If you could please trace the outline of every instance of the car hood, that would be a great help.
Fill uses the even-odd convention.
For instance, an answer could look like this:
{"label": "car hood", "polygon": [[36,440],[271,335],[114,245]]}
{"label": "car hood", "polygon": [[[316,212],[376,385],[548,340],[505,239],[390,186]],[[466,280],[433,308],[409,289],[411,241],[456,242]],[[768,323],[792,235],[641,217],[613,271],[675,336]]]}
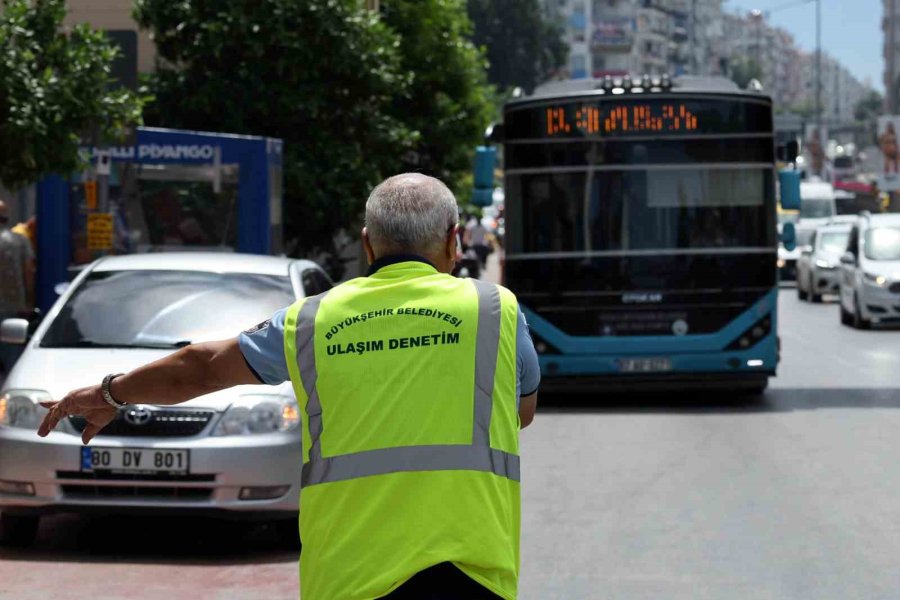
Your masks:
{"label": "car hood", "polygon": [[875,275],[881,275],[886,277],[890,280],[900,280],[900,261],[877,261],[867,260],[863,268],[865,272]]}
{"label": "car hood", "polygon": [[[69,391],[99,383],[106,374],[126,372],[170,354],[170,351],[141,349],[52,349],[29,346],[3,384],[3,389],[26,389],[47,391],[54,399],[62,399]],[[199,397],[183,404],[187,406],[209,408],[220,410],[226,408],[240,395],[279,393],[286,396],[293,396],[289,382],[278,386],[267,386],[261,385],[239,386]]]}

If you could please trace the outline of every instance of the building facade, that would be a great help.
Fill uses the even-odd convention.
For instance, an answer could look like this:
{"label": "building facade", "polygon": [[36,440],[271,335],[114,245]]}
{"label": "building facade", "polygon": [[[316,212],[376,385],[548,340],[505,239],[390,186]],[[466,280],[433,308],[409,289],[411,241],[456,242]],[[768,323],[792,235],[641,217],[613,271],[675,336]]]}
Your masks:
{"label": "building facade", "polygon": [[885,91],[885,109],[888,114],[897,114],[900,109],[900,0],[883,0],[883,17],[882,22],[884,67],[883,80]]}
{"label": "building facade", "polygon": [[[814,52],[805,52],[798,48],[792,34],[782,29],[771,26],[763,13],[742,14],[723,11],[723,0],[543,0],[548,17],[565,23],[566,39],[570,47],[568,76],[572,78],[652,74],[692,74],[704,76],[733,76],[739,67],[757,71],[757,76],[780,110],[798,109],[815,110],[815,87]],[[869,90],[833,57],[823,54],[821,79],[822,119],[836,123],[852,122],[855,105]],[[900,16],[897,17],[897,41],[900,45]],[[882,0],[886,3],[895,3],[900,14],[900,0]],[[900,70],[900,48],[897,48],[897,69]]]}

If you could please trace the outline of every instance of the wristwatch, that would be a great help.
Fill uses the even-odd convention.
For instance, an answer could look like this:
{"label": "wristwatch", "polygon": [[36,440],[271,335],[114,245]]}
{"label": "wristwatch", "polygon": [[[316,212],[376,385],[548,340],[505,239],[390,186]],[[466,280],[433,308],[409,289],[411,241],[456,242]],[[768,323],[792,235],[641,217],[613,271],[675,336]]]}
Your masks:
{"label": "wristwatch", "polygon": [[109,374],[104,377],[101,386],[101,393],[103,398],[107,403],[115,408],[121,408],[127,406],[127,403],[117,401],[112,395],[110,391],[111,382],[116,378],[125,374],[120,373],[118,374]]}

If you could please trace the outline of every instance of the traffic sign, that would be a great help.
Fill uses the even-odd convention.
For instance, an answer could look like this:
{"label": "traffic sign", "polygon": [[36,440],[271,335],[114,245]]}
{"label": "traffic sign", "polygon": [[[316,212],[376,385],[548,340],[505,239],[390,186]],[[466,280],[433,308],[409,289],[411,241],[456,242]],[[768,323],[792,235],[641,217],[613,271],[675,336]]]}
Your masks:
{"label": "traffic sign", "polygon": [[114,229],[113,224],[113,215],[110,213],[95,213],[87,215],[87,242],[88,250],[98,250],[103,251],[112,249]]}

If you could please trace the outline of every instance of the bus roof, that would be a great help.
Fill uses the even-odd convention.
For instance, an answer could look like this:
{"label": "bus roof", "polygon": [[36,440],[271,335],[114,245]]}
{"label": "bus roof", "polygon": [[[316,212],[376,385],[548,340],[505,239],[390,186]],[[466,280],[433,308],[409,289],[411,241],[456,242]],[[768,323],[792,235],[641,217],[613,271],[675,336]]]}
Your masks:
{"label": "bus roof", "polygon": [[[632,98],[637,96],[648,97],[673,93],[708,93],[735,96],[741,96],[769,100],[769,96],[762,92],[741,89],[732,81],[723,77],[680,76],[671,79],[671,89],[664,89],[659,92],[643,92],[632,94],[626,92],[615,96],[619,98]],[[532,95],[511,99],[508,104],[555,98],[575,97],[595,94],[600,95],[607,95],[604,91],[605,79],[584,79],[548,82],[537,87]],[[638,85],[642,79],[638,77],[632,79],[634,85]],[[622,78],[614,78],[615,83],[620,83]]]}

